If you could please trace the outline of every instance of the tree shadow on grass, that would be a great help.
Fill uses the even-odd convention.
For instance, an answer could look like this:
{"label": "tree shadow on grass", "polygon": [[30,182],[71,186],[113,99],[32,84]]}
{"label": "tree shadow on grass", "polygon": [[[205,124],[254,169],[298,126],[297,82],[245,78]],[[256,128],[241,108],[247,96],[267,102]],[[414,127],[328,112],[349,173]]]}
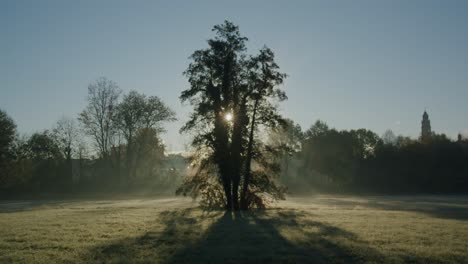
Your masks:
{"label": "tree shadow on grass", "polygon": [[313,221],[313,215],[300,211],[277,209],[258,211],[233,213],[217,211],[203,212],[198,209],[187,209],[179,211],[169,211],[163,212],[158,220],[165,227],[152,229],[140,237],[125,239],[114,243],[93,248],[85,258],[87,262],[110,263],[267,263],[338,263],[385,262],[385,258],[365,243],[359,240],[354,234],[333,226],[321,222]]}
{"label": "tree shadow on grass", "polygon": [[[171,257],[168,263],[324,263],[337,262],[348,263],[359,262],[358,258],[352,254],[351,250],[331,241],[335,236],[345,240],[354,240],[358,239],[352,234],[341,229],[318,222],[308,221],[299,223],[297,220],[298,214],[292,211],[281,212],[269,212],[225,213],[208,231],[203,238],[193,245],[185,248]],[[305,228],[313,231],[306,232]]]}

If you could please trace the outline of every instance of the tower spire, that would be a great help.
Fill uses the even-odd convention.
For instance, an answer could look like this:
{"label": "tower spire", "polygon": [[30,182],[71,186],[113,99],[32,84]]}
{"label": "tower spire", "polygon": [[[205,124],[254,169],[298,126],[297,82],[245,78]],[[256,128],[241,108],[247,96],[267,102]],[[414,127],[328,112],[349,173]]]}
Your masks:
{"label": "tower spire", "polygon": [[420,136],[421,141],[426,141],[430,139],[432,135],[432,133],[429,116],[427,113],[426,109],[425,109],[422,117],[421,128],[421,138]]}

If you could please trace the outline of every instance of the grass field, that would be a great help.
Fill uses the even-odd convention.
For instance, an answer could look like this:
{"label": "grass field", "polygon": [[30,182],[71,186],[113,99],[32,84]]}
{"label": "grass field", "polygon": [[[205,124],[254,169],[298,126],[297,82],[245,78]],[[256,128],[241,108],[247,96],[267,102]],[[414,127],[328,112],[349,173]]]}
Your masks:
{"label": "grass field", "polygon": [[468,196],[401,196],[371,197],[336,196],[313,196],[305,198],[290,198],[267,210],[233,214],[216,211],[202,211],[192,200],[180,198],[91,200],[37,201],[0,201],[0,263],[7,263],[328,263],[468,263]]}

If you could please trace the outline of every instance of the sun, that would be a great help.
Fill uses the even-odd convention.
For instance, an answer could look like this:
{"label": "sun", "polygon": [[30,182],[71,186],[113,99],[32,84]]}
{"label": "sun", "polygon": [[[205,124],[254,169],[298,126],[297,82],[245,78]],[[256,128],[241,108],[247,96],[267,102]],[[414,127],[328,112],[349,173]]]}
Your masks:
{"label": "sun", "polygon": [[225,119],[230,122],[231,120],[232,122],[233,117],[234,116],[230,113],[228,113],[225,115]]}

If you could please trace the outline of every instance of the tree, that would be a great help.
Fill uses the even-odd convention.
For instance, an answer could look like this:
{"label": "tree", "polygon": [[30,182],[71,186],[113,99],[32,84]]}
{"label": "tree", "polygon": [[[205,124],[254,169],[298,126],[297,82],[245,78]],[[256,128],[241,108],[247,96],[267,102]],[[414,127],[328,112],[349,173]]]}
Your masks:
{"label": "tree", "polygon": [[269,140],[271,145],[285,146],[289,153],[297,152],[301,150],[302,142],[304,138],[304,134],[300,125],[295,123],[292,119],[285,119],[286,126],[280,126],[272,128],[269,133]]}
{"label": "tree", "polygon": [[72,158],[74,152],[78,146],[78,137],[79,135],[75,120],[66,117],[62,117],[62,118],[58,120],[53,130],[53,134],[57,142],[58,147],[63,154],[67,161],[70,162]]}
{"label": "tree", "polygon": [[141,123],[142,118],[143,114],[143,110],[145,106],[145,96],[136,92],[137,91],[131,91],[130,93],[124,96],[122,102],[117,105],[114,117],[114,121],[116,128],[120,130],[125,139],[127,144],[126,149],[126,159],[127,179],[131,177],[133,158],[134,158],[133,151],[133,143],[135,134]]}
{"label": "tree", "polygon": [[[241,197],[241,207],[245,209],[249,208],[255,201],[262,200],[250,187],[251,184],[255,185],[251,168],[252,160],[255,159],[264,166],[264,171],[257,171],[257,178],[262,180],[258,182],[262,184],[257,186],[257,192],[262,191],[269,190],[270,194],[276,195],[279,198],[283,198],[281,188],[277,188],[271,179],[268,174],[279,174],[280,170],[279,164],[272,162],[268,162],[262,154],[259,147],[255,150],[254,132],[258,131],[258,126],[261,125],[272,128],[279,126],[287,127],[287,123],[278,113],[277,106],[271,102],[278,101],[282,101],[287,99],[286,94],[282,90],[276,87],[282,84],[287,75],[279,72],[279,67],[275,62],[273,53],[269,48],[264,47],[258,56],[251,58],[248,74],[248,88],[247,92],[252,102],[253,106],[251,112],[249,134],[246,157],[245,172]],[[270,146],[266,146],[265,150],[271,155],[277,156],[280,155],[277,149]]]}
{"label": "tree", "polygon": [[122,133],[127,143],[126,150],[126,165],[128,178],[135,174],[136,164],[138,161],[137,150],[135,147],[135,139],[137,132],[146,129],[147,131],[154,130],[154,133],[160,133],[164,131],[162,123],[175,120],[175,113],[163,103],[161,99],[156,96],[152,96],[148,97],[135,91],[131,91],[123,97],[123,100],[117,105],[114,117],[114,122],[116,126]]}
{"label": "tree", "polygon": [[149,178],[156,175],[156,170],[161,166],[164,156],[164,152],[165,148],[163,143],[159,136],[159,131],[155,128],[142,128],[137,131],[135,138],[135,145],[134,147],[136,159],[135,160],[135,166],[136,176],[138,175],[142,178]]}
{"label": "tree", "polygon": [[164,103],[159,97],[155,96],[150,96],[146,98],[143,111],[142,122],[143,128],[150,129],[150,128],[154,129],[159,133],[166,132],[162,125],[165,122],[172,122],[177,120],[175,112]]}
{"label": "tree", "polygon": [[286,177],[288,176],[289,168],[289,164],[292,156],[296,153],[300,152],[302,147],[302,142],[304,138],[304,135],[301,128],[299,124],[295,124],[293,120],[289,119],[285,119],[286,126],[280,126],[270,129],[268,137],[269,144],[278,148],[282,150],[279,159],[280,164],[281,162],[282,174]]}
{"label": "tree", "polygon": [[304,134],[305,139],[309,139],[310,138],[315,137],[326,134],[329,130],[329,128],[327,124],[323,121],[321,120],[317,120]]}
{"label": "tree", "polygon": [[[185,132],[194,132],[193,144],[195,156],[192,161],[198,168],[194,176],[187,180],[180,189],[181,193],[201,194],[214,199],[222,198],[226,209],[247,209],[253,206],[264,207],[263,194],[268,193],[276,198],[282,198],[282,189],[276,186],[269,173],[278,172],[265,161],[263,153],[271,150],[259,141],[256,134],[260,126],[275,126],[282,121],[274,102],[286,99],[284,92],[277,88],[286,76],[278,72],[279,66],[275,63],[273,52],[267,48],[263,48],[257,56],[247,56],[245,43],[248,39],[240,35],[238,27],[226,20],[223,25],[217,25],[212,29],[216,34],[215,38],[208,40],[209,48],[195,51],[190,57],[192,61],[184,74],[188,77],[190,88],[182,92],[180,97],[183,102],[187,101],[195,107],[190,119],[180,131]],[[252,172],[252,163],[255,159],[258,168],[263,167],[262,171]],[[209,201],[206,204],[221,204],[221,202]],[[223,196],[219,195],[219,189],[223,190]]]}
{"label": "tree", "polygon": [[51,133],[47,130],[40,133],[34,133],[29,139],[27,143],[30,158],[37,160],[56,160],[63,159],[63,156],[57,143],[57,142]]}
{"label": "tree", "polygon": [[12,153],[12,148],[16,135],[16,125],[12,119],[8,116],[6,112],[0,109],[0,162],[6,160],[10,158]]}
{"label": "tree", "polygon": [[359,158],[363,156],[366,148],[364,141],[360,143],[360,139],[359,133],[347,131],[338,131],[335,129],[329,129],[327,124],[322,121],[317,121],[306,133],[308,136],[304,142],[301,156],[304,160],[304,171],[309,172],[318,172],[325,179],[321,182],[335,182],[337,186],[351,183],[357,172]]}
{"label": "tree", "polygon": [[113,123],[113,117],[115,113],[115,108],[118,102],[118,99],[121,92],[116,83],[104,77],[99,78],[88,86],[88,104],[84,111],[80,113],[79,119],[83,125],[87,134],[92,137],[98,149],[101,158],[108,159],[112,144],[112,138],[115,133],[115,127]]}
{"label": "tree", "polygon": [[383,144],[388,145],[395,145],[397,142],[397,138],[393,132],[392,130],[388,129],[383,133],[382,138]]}
{"label": "tree", "polygon": [[365,159],[373,155],[374,155],[375,151],[378,146],[382,144],[382,141],[378,135],[370,130],[360,128],[362,129],[352,130],[350,132],[354,138],[356,143],[355,149],[355,153],[359,159]]}
{"label": "tree", "polygon": [[14,146],[16,135],[16,125],[12,119],[8,116],[6,112],[0,109],[0,186],[2,186],[4,182],[9,175],[11,162],[14,157]]}
{"label": "tree", "polygon": [[60,165],[64,157],[53,135],[47,130],[39,133],[35,133],[27,140],[27,155],[31,163],[30,175],[26,176],[37,190],[52,190],[59,186],[64,187],[62,184],[66,182],[67,180],[61,172]]}

